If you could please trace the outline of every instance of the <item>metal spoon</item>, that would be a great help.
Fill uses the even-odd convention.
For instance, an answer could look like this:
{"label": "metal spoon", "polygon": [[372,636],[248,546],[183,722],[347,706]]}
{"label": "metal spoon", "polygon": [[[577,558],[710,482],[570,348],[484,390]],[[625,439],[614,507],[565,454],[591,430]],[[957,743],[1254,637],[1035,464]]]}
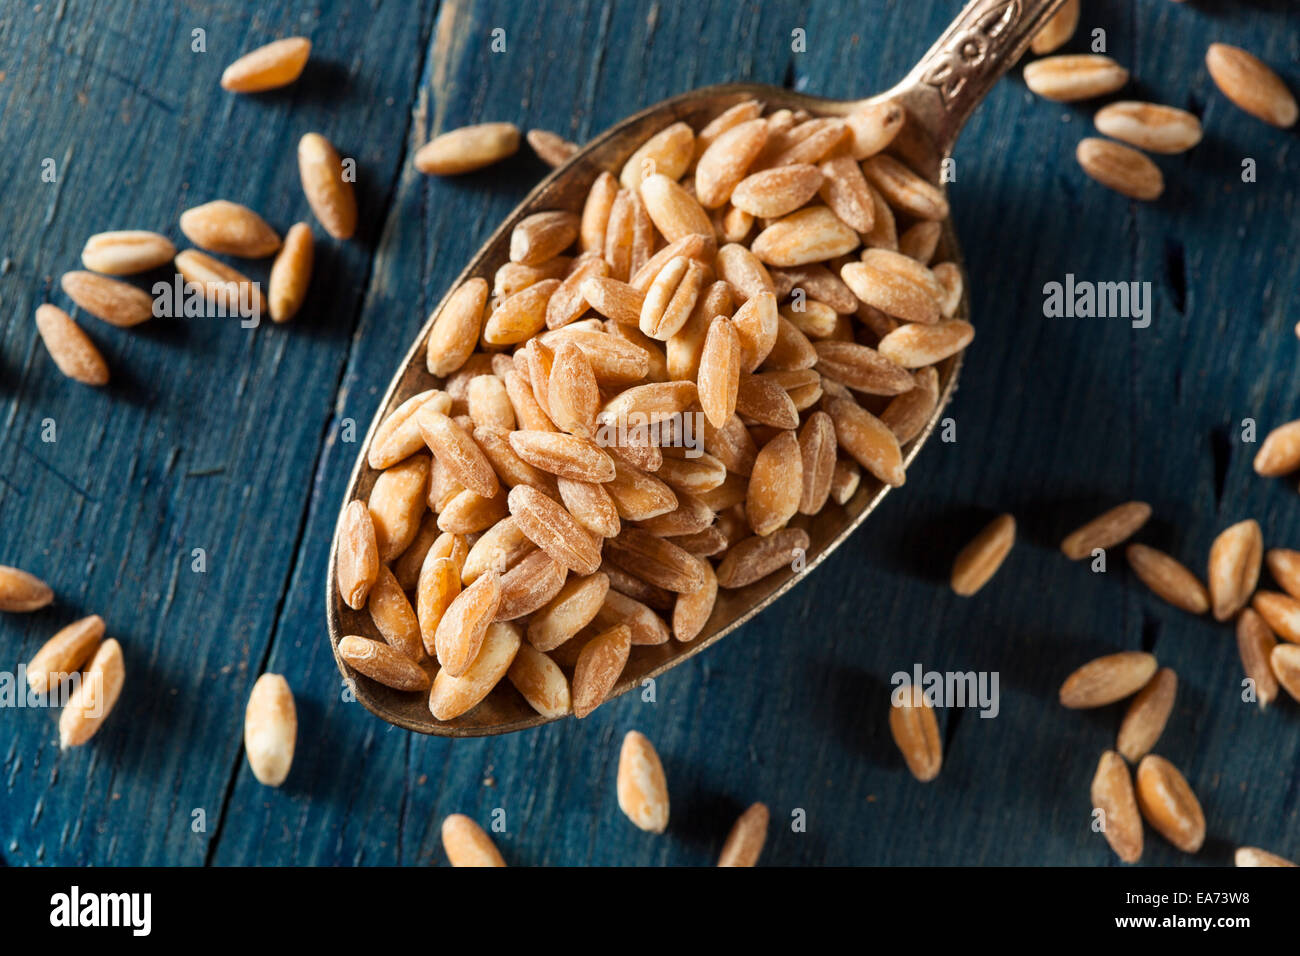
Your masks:
{"label": "metal spoon", "polygon": [[[731,84],[696,90],[663,101],[628,118],[585,145],[569,161],[541,182],[496,230],[449,288],[455,289],[472,276],[491,280],[496,266],[507,260],[511,230],[527,215],[547,209],[580,209],[592,182],[602,170],[618,171],[633,151],[652,135],[673,122],[684,121],[697,129],[724,110],[744,100],[759,99],[773,109],[805,110],[814,115],[842,116],[870,101],[895,101],[908,113],[903,130],[891,148],[934,182],[967,118],[1000,76],[1022,56],[1036,32],[1065,0],[972,0],[913,69],[897,86],[868,100],[838,102],[759,84]],[[864,474],[862,486],[844,508],[830,506],[814,517],[795,519],[811,537],[805,566],[797,572],[787,568],[739,590],[719,590],[716,606],[704,632],[691,642],[635,647],[611,697],[619,695],[685,661],[726,636],[793,587],[848,537],[881,501],[889,489]],[[357,699],[373,713],[391,724],[422,733],[455,737],[485,736],[511,732],[547,723],[515,692],[494,693],[464,716],[445,723],[434,718],[427,707],[427,694],[396,691],[353,672],[338,656],[337,643],[345,635],[373,633],[366,611],[353,611],[341,601],[336,580],[336,553],[332,546],[327,581],[327,615],[330,641],[343,676],[354,683]],[[366,455],[378,424],[409,396],[432,386],[423,355],[432,319],[420,332],[390,384],[357,458],[344,498],[344,506],[355,498],[367,499],[377,473],[366,465]],[[905,449],[904,460],[909,466],[930,434],[953,391],[960,364],[960,354],[940,366],[940,399],[924,429]],[[944,222],[939,254],[964,268],[951,220]],[[969,299],[964,295],[957,315],[969,318]]]}

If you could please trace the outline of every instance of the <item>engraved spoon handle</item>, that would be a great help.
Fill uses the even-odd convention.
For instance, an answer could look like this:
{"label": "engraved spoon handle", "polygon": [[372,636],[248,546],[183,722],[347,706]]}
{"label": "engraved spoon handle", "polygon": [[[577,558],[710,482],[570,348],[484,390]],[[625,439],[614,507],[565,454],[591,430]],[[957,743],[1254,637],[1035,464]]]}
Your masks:
{"label": "engraved spoon handle", "polygon": [[943,154],[949,152],[969,116],[996,82],[1027,51],[1033,36],[1066,0],[972,0],[899,85],[897,96],[909,111],[930,133]]}

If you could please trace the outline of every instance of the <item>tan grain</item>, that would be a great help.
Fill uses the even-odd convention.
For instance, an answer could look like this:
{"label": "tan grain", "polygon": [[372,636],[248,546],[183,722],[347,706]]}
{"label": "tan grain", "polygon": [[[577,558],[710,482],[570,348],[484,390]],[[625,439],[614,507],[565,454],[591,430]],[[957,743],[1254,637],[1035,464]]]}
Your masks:
{"label": "tan grain", "polygon": [[666,778],[659,756],[649,739],[637,731],[629,731],[625,736],[621,747],[616,782],[617,797],[620,810],[640,829],[648,832],[661,833],[666,829],[669,818],[669,799]]}
{"label": "tan grain", "polygon": [[1204,843],[1206,832],[1205,819],[1198,800],[1182,774],[1165,758],[1149,753],[1139,764],[1136,775],[1136,792],[1138,805],[1145,820],[1175,847],[1187,853],[1196,853]]}
{"label": "tan grain", "polygon": [[1254,696],[1261,710],[1265,709],[1278,695],[1278,683],[1271,666],[1271,654],[1277,642],[1273,632],[1260,614],[1252,608],[1244,608],[1238,616],[1236,627],[1237,644],[1245,675],[1251,681]]}
{"label": "tan grain", "polygon": [[553,168],[557,167],[568,161],[578,149],[577,145],[552,132],[539,129],[532,129],[527,132],[526,141],[542,161]]}
{"label": "tan grain", "polygon": [[144,291],[126,283],[90,272],[82,271],[72,271],[63,274],[60,281],[63,291],[79,306],[98,318],[115,326],[125,328],[137,325],[151,318],[153,314],[153,299]]}
{"label": "tan grain", "polygon": [[42,645],[26,666],[28,684],[33,693],[44,694],[54,690],[82,667],[93,654],[105,632],[105,623],[99,615],[89,615],[63,627]]}
{"label": "tan grain", "polygon": [[808,532],[800,528],[786,528],[766,537],[755,536],[742,540],[730,548],[717,569],[719,587],[731,589],[740,588],[759,580],[783,567],[792,567],[796,562],[805,559],[809,546]]}
{"label": "tan grain", "polygon": [[1296,99],[1279,76],[1264,62],[1245,50],[1222,43],[1212,43],[1206,52],[1206,64],[1212,78],[1221,91],[1238,107],[1265,122],[1280,128],[1288,128],[1295,124],[1299,112]]}
{"label": "tan grain", "polygon": [[288,37],[262,46],[243,55],[227,66],[223,72],[220,81],[221,88],[231,92],[244,93],[260,92],[289,85],[298,79],[306,65],[311,51],[311,41],[305,37]]}
{"label": "tan grain", "polygon": [[571,691],[574,715],[580,718],[587,716],[605,700],[619,678],[627,661],[631,644],[631,631],[627,625],[621,624],[604,631],[585,642],[577,658],[571,686]]}
{"label": "tan grain", "polygon": [[889,720],[891,734],[910,772],[919,782],[928,782],[936,778],[942,766],[942,743],[935,713],[921,688],[909,685],[895,690],[892,696]]}
{"label": "tan grain", "polygon": [[83,745],[97,733],[115,706],[124,683],[124,658],[119,642],[110,638],[101,643],[81,676],[81,681],[69,696],[60,717],[59,724],[60,750]]}
{"label": "tan grain", "polygon": [[1166,725],[1174,704],[1178,682],[1174,671],[1168,667],[1160,669],[1133,699],[1128,708],[1119,729],[1116,750],[1129,762],[1135,764],[1155,746]]}
{"label": "tan grain", "polygon": [[274,254],[281,246],[281,238],[256,212],[240,204],[225,200],[215,200],[186,210],[180,215],[179,225],[182,233],[196,245],[208,251],[248,258],[262,258]]}
{"label": "tan grain", "polygon": [[421,147],[415,155],[414,164],[420,172],[431,175],[446,176],[464,174],[498,162],[512,155],[519,149],[520,134],[518,128],[512,123],[494,122],[461,127],[441,134]]}
{"label": "tan grain", "polygon": [[506,675],[521,645],[520,633],[516,625],[508,622],[494,622],[489,625],[483,638],[480,650],[466,671],[461,676],[454,676],[444,668],[435,676],[429,697],[429,710],[436,719],[444,721],[455,719],[479,704]]}
{"label": "tan grain", "polygon": [[244,728],[244,743],[246,756],[256,779],[265,786],[278,787],[285,781],[291,769],[295,748],[298,724],[292,692],[285,678],[280,674],[264,673],[255,681],[246,706]]}
{"label": "tan grain", "polygon": [[49,605],[54,600],[54,592],[45,582],[29,572],[10,566],[0,565],[0,611],[9,612],[30,612]]}
{"label": "tan grain", "polygon": [[1108,750],[1102,754],[1092,781],[1090,797],[1095,812],[1101,810],[1100,826],[1107,842],[1123,862],[1133,863],[1140,859],[1143,848],[1143,831],[1141,818],[1129,768],[1118,753]]}
{"label": "tan grain", "polygon": [[487,833],[470,818],[460,814],[452,814],[444,819],[441,829],[441,839],[450,864],[454,867],[471,867],[493,868],[506,866],[504,859]]}
{"label": "tan grain", "polygon": [[836,398],[826,403],[825,410],[831,415],[839,445],[865,469],[886,484],[897,487],[906,481],[900,446],[893,432],[877,418],[865,409],[850,400]]}
{"label": "tan grain", "polygon": [[881,154],[866,159],[862,164],[863,173],[869,183],[889,205],[915,218],[925,220],[943,220],[949,216],[949,205],[942,191],[892,156]]}
{"label": "tan grain", "polygon": [[1149,504],[1139,501],[1132,501],[1117,506],[1103,513],[1072,532],[1061,543],[1061,550],[1070,560],[1079,560],[1089,557],[1098,549],[1106,549],[1122,543],[1143,527],[1149,519],[1152,510]]}
{"label": "tan grain", "polygon": [[177,252],[173,243],[164,236],[154,232],[138,230],[100,232],[87,240],[81,254],[82,263],[92,271],[116,276],[139,273],[163,266],[170,262]]}
{"label": "tan grain", "polygon": [[549,657],[529,644],[521,644],[507,674],[507,678],[529,705],[541,715],[548,718],[558,718],[570,713],[572,709],[571,696],[568,681],[560,667]]}
{"label": "tan grain", "polygon": [[1209,558],[1207,579],[1213,614],[1217,621],[1226,621],[1247,604],[1258,582],[1263,555],[1263,542],[1261,529],[1256,521],[1250,519],[1238,523],[1224,530],[1213,542]]}
{"label": "tan grain", "polygon": [[1201,122],[1195,115],[1187,111],[1159,104],[1131,101],[1122,101],[1106,105],[1094,115],[1094,124],[1098,131],[1105,135],[1146,151],[1164,154],[1174,154],[1184,152],[1199,143],[1202,137]]}
{"label": "tan grain", "polygon": [[1079,20],[1080,8],[1080,0],[1066,0],[1055,13],[1050,16],[1034,36],[1031,42],[1031,50],[1036,56],[1053,52],[1065,44],[1073,36]]}
{"label": "tan grain", "polygon": [[256,318],[268,311],[268,305],[259,283],[225,263],[197,250],[187,249],[177,254],[174,261],[176,269],[186,281],[200,287],[207,301],[229,314]]}
{"label": "tan grain", "polygon": [[968,597],[980,590],[998,570],[1014,544],[1016,531],[1015,517],[1006,513],[997,517],[958,553],[953,565],[950,582],[954,592],[961,596]]}
{"label": "tan grain", "polygon": [[1091,137],[1080,141],[1076,148],[1076,159],[1087,175],[1109,188],[1135,199],[1150,201],[1159,197],[1164,189],[1163,175],[1157,166],[1141,152],[1108,140]]}
{"label": "tan grain", "polygon": [[1157,671],[1157,661],[1153,655],[1145,652],[1126,651],[1099,657],[1085,664],[1070,674],[1060,688],[1059,697],[1062,706],[1072,709],[1089,709],[1110,704],[1135,694],[1149,682]]}
{"label": "tan grain", "polygon": [[304,135],[298,144],[298,161],[300,177],[304,193],[318,221],[333,238],[343,240],[351,238],[356,230],[357,208],[353,183],[345,175],[342,159],[333,145],[321,134],[312,132]]}
{"label": "tan grain", "polygon": [[1210,607],[1208,592],[1198,579],[1184,566],[1168,555],[1148,546],[1140,544],[1130,544],[1126,550],[1127,560],[1134,572],[1143,583],[1158,596],[1169,603],[1193,614],[1204,614]]}
{"label": "tan grain", "polygon": [[1300,419],[1281,425],[1269,432],[1256,454],[1253,465],[1256,473],[1266,477],[1280,477],[1300,469]]}
{"label": "tan grain", "polygon": [[425,455],[416,455],[385,470],[377,477],[367,502],[374,529],[380,562],[386,563],[397,558],[413,540],[426,507],[426,495],[429,479],[430,459]]}
{"label": "tan grain", "polygon": [[1279,644],[1270,652],[1270,666],[1279,684],[1295,701],[1300,702],[1300,646],[1293,644]]}
{"label": "tan grain", "polygon": [[298,222],[286,234],[283,245],[271,268],[267,295],[271,317],[277,323],[285,322],[296,315],[305,300],[310,282],[314,259],[314,245],[310,228],[306,223]]}
{"label": "tan grain", "polygon": [[657,174],[662,175],[671,180],[677,180],[685,173],[695,155],[695,134],[689,125],[683,122],[677,122],[656,133],[644,142],[629,158],[621,170],[619,180],[622,187],[632,190],[641,187],[646,179]]}
{"label": "tan grain", "polygon": [[1102,96],[1117,91],[1128,82],[1129,72],[1108,56],[1096,54],[1068,54],[1048,57],[1027,64],[1023,73],[1026,86],[1040,97],[1059,102],[1070,102]]}
{"label": "tan grain", "polygon": [[365,502],[354,500],[347,505],[340,518],[336,549],[336,571],[341,597],[349,607],[359,610],[365,606],[368,595],[378,576],[380,564],[376,533],[370,512]]}
{"label": "tan grain", "polygon": [[93,341],[72,319],[65,311],[49,304],[42,304],[36,308],[35,322],[43,343],[61,373],[75,381],[94,387],[106,385],[109,380],[109,370],[106,362]]}

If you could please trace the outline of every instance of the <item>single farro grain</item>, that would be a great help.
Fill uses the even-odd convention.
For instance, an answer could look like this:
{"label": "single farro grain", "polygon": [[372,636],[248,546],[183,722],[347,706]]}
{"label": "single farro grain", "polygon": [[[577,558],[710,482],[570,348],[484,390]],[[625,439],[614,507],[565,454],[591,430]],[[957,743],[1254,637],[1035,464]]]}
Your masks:
{"label": "single farro grain", "polygon": [[669,818],[669,798],[665,774],[659,756],[648,738],[636,731],[628,731],[621,746],[616,784],[617,798],[620,809],[638,828],[648,832],[661,833],[666,829]]}
{"label": "single farro grain", "polygon": [[305,37],[288,37],[262,46],[243,55],[226,67],[221,76],[220,85],[225,90],[238,93],[260,92],[289,85],[298,79],[306,65],[311,51],[311,41]]}
{"label": "single farro grain", "polygon": [[60,749],[83,745],[96,734],[115,706],[124,683],[124,658],[119,642],[110,638],[100,644],[82,675],[82,680],[70,695],[60,716],[59,725]]}
{"label": "single farro grain", "polygon": [[526,135],[526,139],[529,145],[542,161],[553,168],[557,167],[568,161],[578,149],[577,145],[552,132],[540,129],[531,129]]}
{"label": "single farro grain", "polygon": [[283,245],[275,259],[270,272],[267,296],[271,318],[278,323],[287,321],[297,314],[306,297],[311,277],[314,259],[314,245],[310,228],[306,223],[298,222],[286,234]]}
{"label": "single farro grain", "polygon": [[1221,91],[1238,107],[1265,122],[1280,128],[1288,128],[1296,123],[1300,109],[1294,96],[1277,74],[1261,60],[1243,49],[1221,43],[1212,43],[1206,52],[1206,64],[1212,78]]}
{"label": "single farro grain", "polygon": [[1138,805],[1145,820],[1167,840],[1185,853],[1196,853],[1204,843],[1206,832],[1205,818],[1198,800],[1182,774],[1165,758],[1149,753],[1139,764],[1136,775],[1136,792]]}
{"label": "single farro grain", "polygon": [[293,695],[287,681],[281,674],[264,673],[255,682],[246,705],[244,729],[244,743],[247,759],[256,779],[265,786],[278,787],[285,781],[291,769],[295,748],[298,725]]}
{"label": "single farro grain", "polygon": [[1177,108],[1158,104],[1132,101],[1110,103],[1094,115],[1094,126],[1103,134],[1149,152],[1172,154],[1184,152],[1199,143],[1202,137],[1201,121],[1193,114]]}
{"label": "single farro grain", "polygon": [[920,687],[908,686],[899,688],[894,692],[889,715],[889,727],[895,743],[912,775],[920,782],[928,782],[936,778],[942,766],[942,742],[934,710]]}
{"label": "single farro grain", "polygon": [[954,562],[951,575],[951,586],[954,592],[965,597],[971,596],[981,589],[999,569],[1014,544],[1016,531],[1014,515],[1002,514],[996,518],[959,552]]}
{"label": "single farro grain", "polygon": [[417,664],[398,650],[382,642],[359,636],[351,635],[340,639],[337,645],[337,652],[340,658],[354,670],[386,686],[405,691],[423,690],[429,686],[429,677]]}
{"label": "single farro grain", "polygon": [[1143,846],[1143,828],[1132,779],[1129,769],[1123,758],[1115,751],[1107,750],[1101,756],[1091,784],[1091,800],[1094,811],[1101,810],[1101,831],[1111,847],[1123,862],[1134,863],[1141,857]]}
{"label": "single farro grain", "polygon": [[1271,666],[1271,654],[1277,642],[1272,631],[1259,613],[1252,608],[1244,608],[1238,616],[1236,628],[1237,644],[1245,675],[1252,683],[1253,694],[1261,710],[1266,708],[1277,697],[1278,683]]}
{"label": "single farro grain", "polygon": [[1108,56],[1097,54],[1068,54],[1047,57],[1027,64],[1024,70],[1025,83],[1031,91],[1044,98],[1060,102],[1070,102],[1102,96],[1117,91],[1128,82],[1129,72]]}
{"label": "single farro grain", "polygon": [[1198,579],[1183,565],[1168,555],[1148,546],[1134,543],[1127,546],[1126,556],[1131,568],[1141,581],[1158,596],[1173,605],[1194,614],[1202,614],[1209,610],[1210,605],[1208,592]]}
{"label": "single farro grain", "polygon": [[53,590],[42,580],[30,573],[15,567],[0,565],[0,611],[9,612],[28,612],[40,609],[52,603],[54,596]]}
{"label": "single farro grain", "polygon": [[619,624],[591,638],[584,643],[576,661],[571,688],[573,711],[578,718],[586,717],[604,701],[616,683],[627,661],[631,644],[631,630],[626,624]]}
{"label": "single farro grain", "polygon": [[246,258],[262,258],[274,254],[281,246],[281,238],[256,212],[240,204],[225,200],[215,200],[187,210],[180,215],[179,225],[182,233],[197,246],[208,251]]}
{"label": "single farro grain", "polygon": [[519,648],[507,674],[507,678],[529,705],[541,715],[548,718],[558,718],[570,713],[572,709],[571,696],[568,681],[560,667],[548,656],[531,645],[524,642]]}
{"label": "single farro grain", "polygon": [[341,597],[348,606],[357,610],[365,607],[368,594],[378,576],[380,563],[376,532],[370,511],[365,502],[354,500],[346,506],[341,517],[338,530],[336,571]]}
{"label": "single farro grain", "polygon": [[1222,532],[1214,541],[1209,556],[1207,579],[1213,614],[1217,621],[1226,621],[1247,604],[1257,585],[1263,556],[1263,539],[1259,524],[1251,518],[1233,525]]}
{"label": "single farro grain", "polygon": [[139,273],[163,266],[170,262],[177,252],[173,243],[164,236],[151,231],[127,230],[100,233],[92,236],[87,240],[81,254],[82,261],[86,268],[95,272],[116,276]]}
{"label": "single farro grain", "polygon": [[444,819],[441,829],[441,837],[448,862],[454,867],[466,867],[499,868],[507,865],[489,835],[470,818],[461,814],[452,814]]}
{"label": "single farro grain", "polygon": [[417,614],[388,565],[381,565],[376,580],[367,597],[367,610],[376,629],[386,642],[411,660],[418,662],[425,657]]}
{"label": "single farro grain", "polygon": [[98,318],[115,326],[125,328],[137,325],[151,318],[153,314],[153,299],[144,291],[126,283],[90,272],[82,271],[72,271],[63,274],[60,281],[63,291],[79,306]]}
{"label": "single farro grain", "polygon": [[1117,506],[1103,513],[1072,532],[1061,542],[1061,550],[1070,560],[1079,560],[1091,556],[1098,549],[1106,549],[1122,543],[1143,527],[1149,519],[1152,510],[1149,504],[1139,501],[1132,501]]}
{"label": "single farro grain", "polygon": [[429,710],[436,719],[445,721],[455,719],[479,704],[506,675],[522,643],[517,625],[509,622],[494,622],[489,625],[483,638],[480,650],[466,671],[461,676],[454,676],[444,668],[438,672],[433,682],[429,697]]}
{"label": "single farro grain", "polygon": [[1089,136],[1080,141],[1076,148],[1076,157],[1079,164],[1090,177],[1104,185],[1131,198],[1149,201],[1158,198],[1164,191],[1163,176],[1159,168],[1141,152],[1112,141]]}
{"label": "single farro grain", "polygon": [[443,176],[458,175],[480,169],[513,155],[518,149],[520,138],[519,130],[514,124],[495,122],[467,126],[443,133],[421,147],[415,155],[414,164],[419,171],[425,174]]}
{"label": "single farro grain", "polygon": [[1178,685],[1177,676],[1172,669],[1166,667],[1159,670],[1133,699],[1128,708],[1119,729],[1116,750],[1129,762],[1135,764],[1155,746],[1166,725],[1173,707]]}
{"label": "single farro grain", "polygon": [[352,179],[347,175],[341,158],[334,146],[322,134],[311,132],[301,137],[298,147],[298,159],[300,178],[304,193],[317,219],[333,238],[341,240],[351,239],[355,231],[357,222],[357,208]]}
{"label": "single farro grain", "polygon": [[1088,709],[1104,706],[1133,695],[1146,685],[1156,673],[1157,663],[1155,656],[1146,652],[1126,651],[1099,657],[1085,664],[1070,674],[1060,688],[1059,697],[1062,706],[1072,709]]}
{"label": "single farro grain", "polygon": [[105,633],[105,623],[99,615],[90,615],[63,627],[44,643],[26,666],[28,684],[33,693],[44,694],[58,687],[90,659]]}
{"label": "single farro grain", "polygon": [[109,380],[109,369],[102,355],[91,339],[72,319],[65,311],[49,304],[42,304],[36,308],[35,322],[43,343],[61,373],[80,383],[96,387],[106,385]]}

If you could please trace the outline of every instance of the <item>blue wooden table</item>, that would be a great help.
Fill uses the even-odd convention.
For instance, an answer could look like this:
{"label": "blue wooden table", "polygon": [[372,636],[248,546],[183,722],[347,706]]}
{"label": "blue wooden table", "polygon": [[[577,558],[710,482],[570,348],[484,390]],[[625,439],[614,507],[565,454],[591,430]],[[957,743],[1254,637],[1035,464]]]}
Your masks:
{"label": "blue wooden table", "polygon": [[[1158,159],[1169,186],[1160,202],[1138,205],[1085,179],[1072,157],[1097,105],[1061,106],[1032,97],[1014,70],[977,113],[959,146],[951,200],[970,270],[977,333],[953,408],[957,441],[926,446],[902,491],[800,588],[716,648],[659,680],[653,703],[630,694],[587,718],[497,739],[446,741],[395,731],[346,699],[324,635],[324,581],[330,535],[357,446],[398,358],[469,254],[546,170],[526,149],[502,166],[452,181],[420,176],[410,157],[432,134],[474,121],[507,120],[582,140],[660,98],[707,83],[748,79],[835,96],[859,96],[900,78],[957,10],[953,0],[449,2],[49,0],[5,4],[0,18],[0,560],[41,574],[59,594],[48,610],[0,618],[0,668],[15,669],[63,622],[96,611],[126,649],[127,683],[117,711],[90,746],[60,754],[54,712],[15,708],[0,714],[0,861],[22,864],[423,864],[444,862],[438,832],[445,814],[506,815],[497,843],[510,864],[711,864],[737,812],[756,799],[772,807],[766,864],[1114,864],[1114,856],[1089,826],[1089,781],[1123,711],[1065,712],[1055,698],[1064,675],[1097,653],[1146,647],[1181,677],[1176,709],[1158,748],[1184,771],[1203,803],[1210,836],[1196,862],[1225,863],[1241,842],[1300,857],[1300,706],[1285,698],[1266,714],[1239,700],[1241,672],[1231,628],[1163,606],[1113,557],[1105,575],[1065,560],[1055,548],[1065,532],[1109,504],[1141,497],[1157,512],[1142,538],[1201,570],[1214,534],[1239,518],[1257,517],[1269,546],[1300,546],[1300,503],[1293,483],[1255,477],[1240,423],[1252,417],[1261,431],[1300,415],[1295,299],[1300,278],[1297,132],[1271,129],[1230,105],[1207,78],[1203,51],[1215,39],[1251,48],[1300,90],[1300,18],[1287,0],[1242,3],[1088,0],[1071,51],[1087,51],[1094,28],[1135,76],[1125,95],[1183,106],[1203,117],[1206,141],[1188,154]],[[84,319],[114,371],[110,387],[93,391],[61,377],[41,346],[31,316],[42,301],[69,306],[56,283],[92,232],[142,227],[172,234],[181,210],[216,197],[247,203],[282,230],[310,214],[300,189],[293,148],[312,129],[358,160],[361,226],[355,242],[320,241],[309,302],[291,325],[248,330],[229,320],[154,321],[129,332]],[[927,786],[908,775],[886,729],[890,674],[922,668],[998,673],[1000,712],[944,711],[944,772]],[[285,673],[298,698],[298,758],[282,790],[259,786],[242,756],[242,708],[261,671]],[[634,727],[657,743],[671,787],[672,823],[664,836],[640,833],[616,809],[617,744]],[[1043,286],[1066,278],[1152,283],[1153,322],[1043,316]],[[216,81],[228,61],[270,39],[301,33],[314,41],[312,60],[298,85],[254,97],[223,94]],[[999,575],[975,599],[958,599],[945,585],[953,554],[995,512],[1017,515],[1021,538]],[[1144,863],[1188,860],[1149,832]],[[1257,182],[1242,183],[1242,159],[1256,160]],[[806,52],[792,52],[792,30],[806,31]]]}

